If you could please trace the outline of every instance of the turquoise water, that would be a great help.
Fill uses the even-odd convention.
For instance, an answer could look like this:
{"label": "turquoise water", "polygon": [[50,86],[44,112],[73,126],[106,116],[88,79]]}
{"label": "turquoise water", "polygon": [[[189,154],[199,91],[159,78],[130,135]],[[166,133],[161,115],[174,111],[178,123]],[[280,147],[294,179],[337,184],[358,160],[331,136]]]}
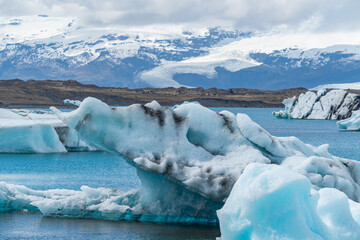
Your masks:
{"label": "turquoise water", "polygon": [[126,191],[140,187],[140,182],[136,175],[135,169],[118,156],[114,154],[103,152],[71,152],[64,154],[0,154],[0,181],[5,181],[9,183],[24,185],[33,189],[42,190],[58,188],[78,190],[84,185],[95,188],[100,187],[114,188]]}
{"label": "turquoise water", "polygon": [[[120,189],[126,191],[140,186],[135,170],[117,155],[103,152],[75,152],[64,154],[0,154],[0,181],[23,185],[35,189],[43,190],[47,189],[60,188],[79,190],[80,186],[85,185],[92,187],[103,187]],[[218,228],[210,228],[195,226],[171,225],[165,225],[142,223],[116,222],[81,219],[64,219],[42,218],[40,214],[16,213],[2,213],[0,217],[0,239],[119,239],[171,239],[175,240],[186,239],[213,239],[220,234]],[[330,145],[329,150],[331,154],[342,157],[360,160],[360,132],[349,132],[337,130],[336,121],[314,120],[285,120],[273,118],[271,114],[274,109],[262,109],[232,108],[228,110],[234,113],[240,112],[248,114],[252,119],[262,126],[270,133],[275,136],[295,136],[305,142],[316,146],[327,143]],[[215,108],[217,112],[223,109]]]}

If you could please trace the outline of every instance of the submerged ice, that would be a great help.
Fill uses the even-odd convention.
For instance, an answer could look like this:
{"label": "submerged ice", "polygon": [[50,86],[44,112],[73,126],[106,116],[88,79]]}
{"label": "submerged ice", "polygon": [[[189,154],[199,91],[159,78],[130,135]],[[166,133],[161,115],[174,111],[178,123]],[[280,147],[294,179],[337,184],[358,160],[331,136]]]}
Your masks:
{"label": "submerged ice", "polygon": [[9,184],[5,182],[0,182],[0,212],[13,211],[40,211],[44,216],[53,217],[80,218],[86,218],[114,220],[148,221],[153,222],[198,224],[215,225],[218,221],[216,217],[215,209],[219,209],[222,205],[222,203],[213,202],[195,193],[186,190],[182,186],[167,180],[162,174],[146,173],[142,170],[138,168],[137,173],[141,180],[142,184],[141,188],[125,192],[116,189],[81,187],[80,191],[61,189],[55,189],[43,191],[30,189],[24,186]]}

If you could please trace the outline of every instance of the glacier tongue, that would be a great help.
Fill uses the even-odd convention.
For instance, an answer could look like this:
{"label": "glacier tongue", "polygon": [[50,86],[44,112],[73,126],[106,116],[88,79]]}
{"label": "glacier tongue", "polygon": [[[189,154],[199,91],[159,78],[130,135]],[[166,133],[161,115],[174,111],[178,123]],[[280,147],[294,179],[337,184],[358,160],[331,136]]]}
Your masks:
{"label": "glacier tongue", "polygon": [[304,94],[301,94],[297,101],[295,97],[283,100],[283,103],[285,105],[285,109],[277,112],[273,112],[273,115],[278,118],[295,119],[330,119],[334,120],[339,119],[345,119],[351,116],[353,110],[356,110],[360,108],[360,103],[358,94],[349,93],[343,90],[332,90],[328,92],[323,89],[316,92],[309,91]]}

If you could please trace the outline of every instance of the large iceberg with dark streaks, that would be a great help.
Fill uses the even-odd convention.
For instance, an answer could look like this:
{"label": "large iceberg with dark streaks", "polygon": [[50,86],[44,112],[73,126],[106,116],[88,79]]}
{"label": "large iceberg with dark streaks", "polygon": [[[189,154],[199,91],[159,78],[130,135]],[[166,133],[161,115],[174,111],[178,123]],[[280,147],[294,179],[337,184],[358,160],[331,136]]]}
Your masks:
{"label": "large iceberg with dark streaks", "polygon": [[186,103],[173,108],[163,107],[154,101],[145,105],[135,104],[128,107],[111,108],[104,103],[94,98],[86,98],[79,108],[69,113],[64,113],[53,109],[62,121],[75,130],[86,140],[102,148],[119,153],[132,165],[144,171],[165,176],[170,181],[183,186],[187,190],[195,192],[208,199],[219,202],[223,201],[229,194],[235,182],[249,163],[277,164],[284,166],[309,178],[316,189],[324,187],[334,187],[346,193],[351,199],[360,200],[360,177],[358,173],[360,169],[360,164],[355,161],[335,157],[328,153],[326,145],[316,147],[306,144],[294,137],[274,137],[244,114],[235,115],[227,111],[217,113],[196,103]]}
{"label": "large iceberg with dark streaks", "polygon": [[[247,178],[248,166],[262,166],[258,169],[271,169],[278,164],[287,175],[306,180],[312,192],[327,188],[335,189],[354,202],[360,202],[360,164],[355,161],[332,156],[327,150],[327,145],[316,147],[306,144],[294,137],[274,137],[247,116],[240,113],[236,115],[227,111],[217,113],[196,103],[186,103],[169,108],[160,106],[156,101],[143,105],[137,104],[126,107],[113,108],[94,98],[86,98],[76,110],[66,113],[53,108],[52,110],[66,126],[76,132],[80,138],[98,149],[114,152],[120,155],[130,164],[135,167],[142,184],[141,188],[127,192],[103,188],[95,189],[84,186],[79,191],[59,190],[35,191],[22,186],[12,185],[4,182],[0,183],[0,211],[19,210],[40,211],[44,216],[100,219],[211,224],[218,224],[216,212],[232,199],[230,192],[237,191],[233,184],[240,178]],[[307,204],[301,194],[292,196],[302,206]],[[252,187],[247,190],[249,194],[257,194],[258,189]],[[221,225],[226,224],[238,224],[235,222],[222,221]],[[280,180],[286,185],[291,178]],[[266,187],[267,177],[261,180]]]}

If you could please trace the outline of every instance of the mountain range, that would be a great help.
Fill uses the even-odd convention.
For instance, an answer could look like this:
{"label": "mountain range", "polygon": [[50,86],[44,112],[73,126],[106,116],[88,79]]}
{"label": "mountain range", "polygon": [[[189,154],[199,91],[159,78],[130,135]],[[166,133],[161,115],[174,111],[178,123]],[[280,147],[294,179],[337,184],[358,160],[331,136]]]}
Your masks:
{"label": "mountain range", "polygon": [[[154,87],[173,87],[234,88],[249,88],[267,90],[274,90],[299,87],[312,88],[322,84],[358,82],[360,78],[360,45],[354,40],[349,44],[333,41],[324,35],[320,38],[309,35],[301,36],[294,34],[245,32],[238,30],[222,28],[186,29],[180,26],[151,26],[145,29],[127,28],[109,29],[83,27],[76,18],[60,18],[39,15],[14,18],[0,18],[0,79],[72,79],[83,83],[109,87],[126,87],[131,88]],[[299,42],[307,42],[303,46]]]}

